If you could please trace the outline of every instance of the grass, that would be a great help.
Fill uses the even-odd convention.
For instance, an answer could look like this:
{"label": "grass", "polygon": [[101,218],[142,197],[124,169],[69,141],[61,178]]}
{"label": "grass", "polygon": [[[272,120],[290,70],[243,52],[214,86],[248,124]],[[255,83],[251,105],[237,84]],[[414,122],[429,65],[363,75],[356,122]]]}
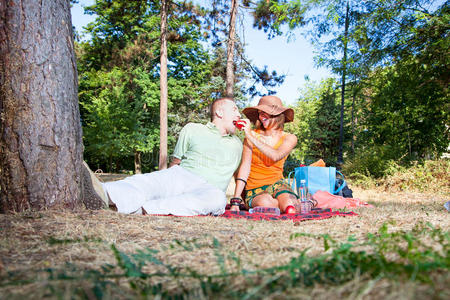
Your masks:
{"label": "grass", "polygon": [[[124,279],[128,284],[129,294],[136,296],[192,297],[201,296],[245,299],[266,297],[274,294],[287,293],[292,289],[299,287],[307,288],[319,284],[340,285],[365,275],[369,278],[399,280],[429,284],[433,282],[434,272],[446,272],[450,266],[449,249],[450,236],[429,224],[417,226],[412,232],[389,232],[385,223],[379,230],[379,235],[368,234],[365,242],[358,242],[353,236],[343,243],[335,241],[327,235],[318,236],[298,233],[292,234],[290,238],[311,237],[324,239],[324,253],[315,257],[307,256],[305,249],[285,264],[267,268],[246,269],[241,267],[241,260],[237,254],[224,252],[221,243],[214,237],[211,243],[199,243],[195,241],[175,242],[170,248],[183,252],[193,252],[199,249],[212,248],[220,271],[214,274],[198,272],[195,268],[170,265],[157,257],[160,251],[148,248],[129,255],[122,252],[112,244],[111,248],[116,259],[116,265],[105,264],[98,270],[81,270],[70,264],[61,269],[48,268],[40,271],[46,275],[48,283],[46,287],[55,295],[64,296],[59,282],[68,281],[80,283],[89,278],[89,289],[75,287],[72,292],[78,296],[88,298],[91,294],[98,298],[112,294],[114,281]],[[166,278],[178,281],[182,287],[171,291],[162,284]],[[422,241],[422,237],[428,237],[442,245],[442,249],[435,249]],[[20,272],[18,280],[12,275],[6,285],[20,282]],[[387,258],[391,254],[398,256],[399,260]],[[368,247],[368,250],[355,250],[360,247]],[[34,280],[21,280],[26,284]],[[188,286],[183,286],[185,282],[192,283]]]}
{"label": "grass", "polygon": [[231,220],[215,217],[175,217],[124,215],[108,211],[59,211],[27,212],[11,215],[0,215],[0,299],[36,298],[77,298],[100,299],[168,298],[283,299],[335,298],[358,299],[450,299],[449,213],[444,210],[443,205],[449,194],[391,190],[382,187],[375,189],[362,189],[351,185],[356,197],[374,204],[376,208],[361,208],[353,210],[360,215],[353,217],[341,217],[307,222]]}

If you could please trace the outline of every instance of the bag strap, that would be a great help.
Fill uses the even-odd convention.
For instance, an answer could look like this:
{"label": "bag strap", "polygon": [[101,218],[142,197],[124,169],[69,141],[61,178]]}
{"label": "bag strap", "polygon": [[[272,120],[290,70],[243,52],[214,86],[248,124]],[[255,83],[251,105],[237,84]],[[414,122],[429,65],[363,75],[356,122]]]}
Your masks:
{"label": "bag strap", "polygon": [[[292,171],[288,174],[288,184],[289,184],[291,176],[291,173],[292,175],[295,171],[296,170]],[[291,188],[295,191],[294,184],[295,177],[294,176],[291,184]]]}
{"label": "bag strap", "polygon": [[332,193],[335,194],[336,194],[340,192],[346,185],[346,183],[344,175],[340,172],[336,170],[336,174],[337,173],[342,176],[343,181],[342,185],[341,185]]}

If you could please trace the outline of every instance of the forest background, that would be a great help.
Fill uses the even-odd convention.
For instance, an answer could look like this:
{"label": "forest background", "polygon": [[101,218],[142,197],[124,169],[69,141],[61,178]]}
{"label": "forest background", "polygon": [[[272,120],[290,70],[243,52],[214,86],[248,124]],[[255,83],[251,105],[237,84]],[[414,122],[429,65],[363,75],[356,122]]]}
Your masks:
{"label": "forest background", "polygon": [[[296,113],[295,120],[285,128],[296,135],[300,141],[287,162],[286,171],[301,163],[309,163],[322,157],[329,165],[340,165],[352,175],[380,177],[413,162],[440,158],[447,150],[450,142],[448,89],[449,77],[449,1],[336,1],[267,1],[238,1],[238,14],[251,14],[254,27],[265,31],[268,39],[283,35],[290,36],[294,31],[303,33],[316,49],[315,65],[328,68],[333,75],[319,82],[310,81],[298,92],[297,101],[291,104]],[[84,11],[96,19],[87,25],[81,38],[79,32],[75,33],[80,105],[86,161],[94,168],[109,172],[148,172],[157,169],[159,148],[159,101],[160,1],[116,1],[98,0]],[[211,0],[199,2],[170,1],[168,21],[169,155],[173,149],[179,131],[188,122],[207,122],[208,106],[215,99],[225,94],[227,42],[232,1]],[[256,66],[246,52],[239,29],[235,38],[234,73],[234,97],[241,108],[249,105],[249,99],[266,94],[274,94],[285,78],[274,70],[272,65]]]}
{"label": "forest background", "polygon": [[[323,157],[329,164],[341,163],[356,197],[375,206],[354,208],[356,215],[303,222],[279,221],[260,221],[214,217],[176,218],[164,216],[122,215],[110,210],[83,210],[86,177],[81,177],[83,149],[78,102],[79,97],[83,129],[84,157],[92,167],[111,172],[146,172],[156,169],[159,148],[160,62],[160,1],[97,1],[86,10],[96,17],[83,40],[75,32],[76,44],[72,44],[69,1],[17,1],[24,5],[0,5],[5,26],[0,26],[0,64],[2,71],[0,158],[0,297],[5,299],[78,297],[93,299],[153,297],[163,298],[228,299],[302,298],[387,299],[449,299],[450,240],[448,211],[442,205],[449,200],[449,159],[441,159],[449,146],[449,1],[403,1],[391,0],[345,1],[330,0],[290,1],[203,1],[203,7],[182,1],[170,1],[168,39],[170,148],[174,145],[179,129],[189,121],[205,122],[210,101],[225,94],[228,81],[226,62],[231,6],[238,4],[238,12],[247,11],[267,37],[288,36],[298,30],[307,36],[317,51],[316,63],[329,69],[333,76],[320,82],[311,82],[299,92],[295,104],[296,120],[286,129],[295,133],[301,141],[292,154],[287,168]],[[234,97],[241,107],[248,105],[246,100],[277,91],[285,77],[271,70],[275,65],[255,65],[245,53],[239,33],[234,39]],[[373,186],[364,186],[375,177]]]}

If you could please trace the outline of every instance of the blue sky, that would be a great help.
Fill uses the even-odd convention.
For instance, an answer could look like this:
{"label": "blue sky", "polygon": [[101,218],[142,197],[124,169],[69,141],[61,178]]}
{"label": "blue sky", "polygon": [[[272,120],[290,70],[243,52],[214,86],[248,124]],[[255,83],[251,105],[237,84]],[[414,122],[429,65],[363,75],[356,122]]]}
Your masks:
{"label": "blue sky", "polygon": [[[274,69],[280,74],[287,74],[286,78],[283,84],[277,88],[277,96],[280,97],[285,104],[294,104],[299,96],[298,89],[304,86],[306,82],[305,77],[306,75],[313,81],[319,81],[324,78],[332,76],[328,69],[322,68],[318,69],[314,67],[314,49],[306,39],[301,34],[301,30],[295,31],[295,39],[288,40],[286,36],[277,37],[271,40],[267,40],[267,35],[262,31],[252,28],[250,17],[244,17],[244,31],[239,30],[239,34],[243,36],[244,41],[246,45],[245,49],[246,55],[253,63],[260,67],[267,65],[270,70]],[[80,32],[84,26],[95,19],[95,16],[84,15],[83,6],[92,4],[94,0],[80,0],[78,4],[73,5],[72,12],[72,22],[76,29]],[[252,99],[252,104],[255,104],[259,99]],[[260,92],[265,93],[266,91],[262,88]]]}

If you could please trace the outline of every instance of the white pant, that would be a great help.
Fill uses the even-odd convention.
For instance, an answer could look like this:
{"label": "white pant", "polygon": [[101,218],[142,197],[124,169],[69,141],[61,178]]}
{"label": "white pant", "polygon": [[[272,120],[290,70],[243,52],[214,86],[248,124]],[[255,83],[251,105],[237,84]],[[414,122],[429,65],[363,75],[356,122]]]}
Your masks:
{"label": "white pant", "polygon": [[131,176],[119,181],[103,183],[103,187],[108,194],[112,202],[116,205],[118,212],[125,213],[140,213],[143,207],[148,214],[170,214],[180,216],[187,216],[212,214],[216,215],[224,213],[226,202],[226,197],[224,192],[216,187],[208,183],[202,178],[190,172],[179,166],[174,166],[167,169],[150,173]]}

